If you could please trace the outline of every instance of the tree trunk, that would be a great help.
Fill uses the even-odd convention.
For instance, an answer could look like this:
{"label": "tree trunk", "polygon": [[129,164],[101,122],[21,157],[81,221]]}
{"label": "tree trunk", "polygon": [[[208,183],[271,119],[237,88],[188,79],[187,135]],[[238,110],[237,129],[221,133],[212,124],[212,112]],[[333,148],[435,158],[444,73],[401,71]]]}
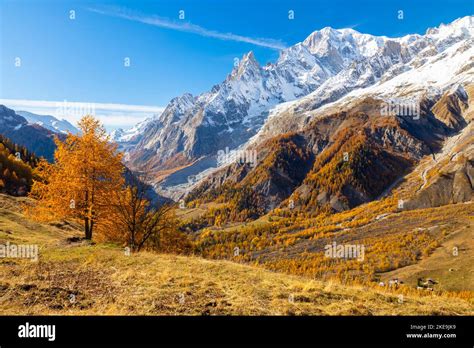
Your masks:
{"label": "tree trunk", "polygon": [[89,219],[90,218],[85,217],[84,219],[85,235],[85,239],[90,240],[92,239],[92,225]]}

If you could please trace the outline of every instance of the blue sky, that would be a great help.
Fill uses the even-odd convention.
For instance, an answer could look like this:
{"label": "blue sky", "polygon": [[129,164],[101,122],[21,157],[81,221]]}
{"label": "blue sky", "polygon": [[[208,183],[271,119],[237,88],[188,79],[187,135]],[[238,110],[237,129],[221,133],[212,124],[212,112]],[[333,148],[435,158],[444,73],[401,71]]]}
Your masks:
{"label": "blue sky", "polygon": [[[185,92],[202,93],[223,80],[232,68],[235,58],[253,50],[258,61],[263,64],[277,59],[279,48],[289,46],[303,40],[312,32],[327,26],[336,28],[351,27],[361,32],[378,35],[401,36],[410,33],[424,33],[426,29],[474,13],[474,0],[405,0],[351,1],[333,0],[329,1],[303,0],[185,0],[121,1],[0,0],[1,40],[0,100],[28,100],[23,109],[39,112],[32,105],[43,105],[37,101],[54,103],[63,100],[89,103],[114,104],[118,111],[110,119],[110,126],[126,126],[166,105],[170,99]],[[126,105],[141,105],[130,118],[120,107]],[[397,19],[399,9],[404,11],[404,20]],[[288,19],[288,10],[294,10],[294,20]],[[21,58],[21,66],[15,66],[16,58]],[[130,61],[130,67],[123,66],[128,57]],[[71,11],[75,11],[75,19],[70,19]],[[184,19],[179,19],[180,11],[184,11]]]}

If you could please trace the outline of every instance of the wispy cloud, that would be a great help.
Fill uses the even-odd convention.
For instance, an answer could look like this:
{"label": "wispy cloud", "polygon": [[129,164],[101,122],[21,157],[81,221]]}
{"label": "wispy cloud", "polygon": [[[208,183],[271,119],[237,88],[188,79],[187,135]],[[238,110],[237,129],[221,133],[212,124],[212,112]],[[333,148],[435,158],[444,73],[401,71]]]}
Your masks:
{"label": "wispy cloud", "polygon": [[206,37],[216,38],[222,40],[242,42],[277,50],[285,49],[285,44],[278,40],[263,38],[255,38],[229,33],[224,33],[207,29],[198,25],[193,24],[189,22],[179,22],[167,18],[156,16],[150,16],[133,13],[125,9],[108,7],[104,9],[94,8],[88,8],[89,11],[104,15],[116,17],[159,27],[178,31],[191,33]]}
{"label": "wispy cloud", "polygon": [[157,106],[135,105],[105,103],[85,102],[57,101],[30,100],[16,99],[0,99],[0,103],[17,111],[28,111],[36,114],[53,116],[59,119],[65,119],[74,124],[85,114],[92,114],[96,117],[110,130],[118,128],[129,128],[141,121],[156,114],[161,114],[165,108]]}

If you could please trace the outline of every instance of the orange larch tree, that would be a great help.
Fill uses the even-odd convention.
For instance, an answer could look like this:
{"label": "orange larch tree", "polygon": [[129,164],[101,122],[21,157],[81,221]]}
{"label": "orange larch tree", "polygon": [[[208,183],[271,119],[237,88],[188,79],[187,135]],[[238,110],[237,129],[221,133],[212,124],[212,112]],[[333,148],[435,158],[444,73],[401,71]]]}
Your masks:
{"label": "orange larch tree", "polygon": [[68,134],[64,142],[56,138],[55,141],[57,148],[54,155],[54,163],[50,164],[43,160],[35,170],[36,179],[32,187],[31,196],[37,199],[37,203],[30,209],[29,213],[39,220],[46,220],[70,218],[80,220],[83,224],[86,239],[92,239],[93,231],[107,225],[112,216],[114,192],[118,192],[123,188],[124,182],[123,173],[122,154],[117,151],[117,145],[111,142],[100,122],[91,116],[84,116],[78,124],[80,131],[79,135]]}

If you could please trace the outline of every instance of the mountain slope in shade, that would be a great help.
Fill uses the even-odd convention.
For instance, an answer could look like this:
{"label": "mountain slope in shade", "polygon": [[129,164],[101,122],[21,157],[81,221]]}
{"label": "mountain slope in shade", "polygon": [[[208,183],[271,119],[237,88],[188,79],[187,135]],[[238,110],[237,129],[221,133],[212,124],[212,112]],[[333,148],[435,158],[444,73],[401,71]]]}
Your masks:
{"label": "mountain slope in shade", "polygon": [[25,147],[37,156],[45,157],[47,160],[52,161],[55,148],[54,140],[54,136],[62,136],[59,134],[51,131],[37,124],[31,124],[23,117],[15,113],[15,111],[3,105],[0,105],[0,133],[14,142]]}
{"label": "mountain slope in shade", "polygon": [[30,124],[36,124],[53,132],[66,134],[69,132],[73,134],[77,134],[79,132],[78,129],[66,120],[62,119],[60,120],[53,116],[47,115],[40,115],[25,111],[16,111],[16,114],[21,116],[25,118]]}
{"label": "mountain slope in shade", "polygon": [[460,129],[455,134],[445,140],[440,150],[423,159],[419,165],[394,192],[406,200],[406,207],[411,209],[416,208],[435,207],[449,204],[465,202],[474,200],[474,88],[474,84],[464,89],[456,89],[449,94],[445,94],[432,108],[435,117],[453,129]]}

